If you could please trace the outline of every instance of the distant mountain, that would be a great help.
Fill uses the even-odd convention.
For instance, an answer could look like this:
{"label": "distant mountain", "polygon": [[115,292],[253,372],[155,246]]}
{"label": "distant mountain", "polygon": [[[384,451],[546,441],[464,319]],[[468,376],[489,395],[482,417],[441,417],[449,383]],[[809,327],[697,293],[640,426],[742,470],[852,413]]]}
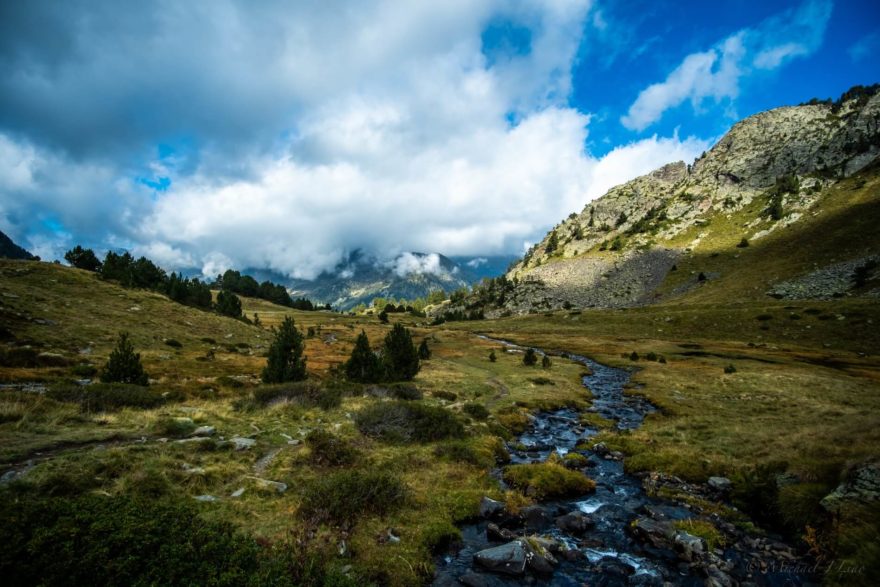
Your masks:
{"label": "distant mountain", "polygon": [[7,235],[0,231],[0,257],[4,258],[28,260],[36,260],[37,258],[26,250],[13,242]]}
{"label": "distant mountain", "polygon": [[357,249],[331,271],[325,272],[313,280],[293,280],[288,282],[293,297],[302,296],[321,303],[330,303],[333,307],[345,310],[362,303],[369,304],[374,298],[413,299],[423,297],[432,291],[441,290],[448,292],[471,285],[484,277],[502,274],[513,257],[460,257],[455,260],[437,253],[406,252],[388,261],[384,261]]}

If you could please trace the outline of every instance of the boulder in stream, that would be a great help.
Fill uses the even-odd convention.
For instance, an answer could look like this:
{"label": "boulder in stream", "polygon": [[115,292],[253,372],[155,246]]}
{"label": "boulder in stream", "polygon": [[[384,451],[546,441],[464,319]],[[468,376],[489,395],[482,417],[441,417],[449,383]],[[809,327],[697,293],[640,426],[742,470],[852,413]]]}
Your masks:
{"label": "boulder in stream", "polygon": [[525,540],[519,539],[503,545],[479,551],[474,556],[474,562],[484,568],[492,572],[516,576],[525,575],[528,557],[532,550]]}

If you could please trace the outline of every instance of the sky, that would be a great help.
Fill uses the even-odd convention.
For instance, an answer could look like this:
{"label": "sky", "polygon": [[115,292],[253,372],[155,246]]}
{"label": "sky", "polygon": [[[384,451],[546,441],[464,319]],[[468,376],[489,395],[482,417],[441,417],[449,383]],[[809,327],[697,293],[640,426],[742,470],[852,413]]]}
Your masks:
{"label": "sky", "polygon": [[554,225],[612,187],[674,160],[692,161],[741,118],[774,107],[839,95],[853,85],[880,82],[880,5],[875,0],[733,1],[716,3],[662,0],[445,0],[379,1],[117,0],[0,2],[0,230],[44,259],[56,259],[76,243],[102,251],[123,248],[152,259],[167,269],[189,268],[211,277],[228,268],[260,268],[307,280],[333,267],[356,248],[387,259],[409,250],[478,257],[521,253]]}

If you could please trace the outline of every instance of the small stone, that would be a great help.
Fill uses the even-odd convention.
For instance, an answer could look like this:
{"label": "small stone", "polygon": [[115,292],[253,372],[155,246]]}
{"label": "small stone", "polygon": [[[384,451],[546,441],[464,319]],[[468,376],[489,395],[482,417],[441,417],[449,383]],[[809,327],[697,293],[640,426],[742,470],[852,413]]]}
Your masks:
{"label": "small stone", "polygon": [[236,490],[230,494],[230,497],[237,498],[242,496],[245,492],[245,488],[243,487]]}
{"label": "small stone", "polygon": [[256,445],[256,440],[254,439],[242,437],[234,437],[230,439],[236,451],[246,450]]}
{"label": "small stone", "polygon": [[502,512],[505,507],[504,503],[490,498],[485,495],[481,500],[479,508],[479,516],[485,519],[491,518]]}
{"label": "small stone", "polygon": [[217,497],[212,495],[204,494],[205,495],[200,495],[193,498],[197,501],[202,502],[214,502],[219,501]]}
{"label": "small stone", "polygon": [[190,436],[195,437],[204,437],[213,436],[216,431],[215,427],[205,425],[197,428],[192,432]]}
{"label": "small stone", "polygon": [[274,489],[277,493],[285,493],[288,487],[286,483],[274,481],[257,477],[249,477],[253,480],[261,487],[264,488]]}
{"label": "small stone", "polygon": [[729,478],[723,477],[717,477],[713,476],[708,479],[708,485],[713,489],[720,492],[725,493],[729,492],[732,487],[732,483]]}

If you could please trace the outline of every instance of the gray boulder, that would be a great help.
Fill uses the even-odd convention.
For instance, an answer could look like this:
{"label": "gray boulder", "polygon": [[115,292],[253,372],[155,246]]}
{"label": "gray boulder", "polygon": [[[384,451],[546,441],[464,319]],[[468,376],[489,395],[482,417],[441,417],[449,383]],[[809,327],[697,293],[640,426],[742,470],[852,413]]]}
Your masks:
{"label": "gray boulder", "polygon": [[474,556],[474,562],[484,568],[492,572],[516,576],[525,574],[528,560],[531,549],[524,540],[515,540],[509,543],[477,552]]}

